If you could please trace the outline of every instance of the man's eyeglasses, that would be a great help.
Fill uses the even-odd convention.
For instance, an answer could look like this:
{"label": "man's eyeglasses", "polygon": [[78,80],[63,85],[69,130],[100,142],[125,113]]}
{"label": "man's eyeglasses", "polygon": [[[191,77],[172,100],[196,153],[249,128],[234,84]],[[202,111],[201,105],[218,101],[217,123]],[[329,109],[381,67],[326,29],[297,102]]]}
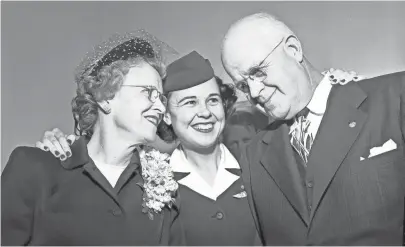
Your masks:
{"label": "man's eyeglasses", "polygon": [[148,99],[149,99],[151,103],[155,103],[158,98],[166,108],[167,104],[167,97],[161,93],[153,86],[147,86],[129,85],[121,85],[123,86],[132,87],[136,87],[143,88],[142,92],[143,91],[144,91],[148,93]]}
{"label": "man's eyeglasses", "polygon": [[267,79],[267,73],[265,70],[269,64],[265,64],[265,62],[270,55],[277,49],[284,40],[284,38],[279,42],[278,42],[276,46],[272,49],[260,63],[250,68],[247,72],[247,76],[243,78],[243,80],[236,83],[236,88],[237,88],[243,92],[244,93],[249,95],[250,91],[248,83],[249,80],[256,81],[262,83],[263,83],[263,81]]}

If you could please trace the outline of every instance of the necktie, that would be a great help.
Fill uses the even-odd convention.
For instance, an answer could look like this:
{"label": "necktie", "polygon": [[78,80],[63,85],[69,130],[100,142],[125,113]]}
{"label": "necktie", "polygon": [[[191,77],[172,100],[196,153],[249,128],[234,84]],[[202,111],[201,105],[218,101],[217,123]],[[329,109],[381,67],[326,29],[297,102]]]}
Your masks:
{"label": "necktie", "polygon": [[295,121],[291,127],[290,130],[290,140],[291,144],[295,150],[300,156],[303,160],[306,168],[307,161],[308,163],[308,158],[314,139],[312,133],[310,133],[309,128],[310,122],[306,117],[305,115],[300,115],[296,116]]}

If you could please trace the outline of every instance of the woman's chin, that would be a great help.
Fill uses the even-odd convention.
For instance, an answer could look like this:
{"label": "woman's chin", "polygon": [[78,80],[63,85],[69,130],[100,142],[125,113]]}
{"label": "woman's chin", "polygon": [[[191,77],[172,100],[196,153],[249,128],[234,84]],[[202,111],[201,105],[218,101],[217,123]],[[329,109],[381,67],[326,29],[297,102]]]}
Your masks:
{"label": "woman's chin", "polygon": [[154,134],[150,136],[145,136],[144,139],[146,143],[152,143],[156,141],[156,139],[157,135],[155,134]]}
{"label": "woman's chin", "polygon": [[157,136],[157,127],[153,126],[147,126],[150,128],[145,128],[141,130],[141,133],[140,133],[143,137],[148,143],[150,142],[154,142],[156,140]]}
{"label": "woman's chin", "polygon": [[156,142],[155,141],[157,137],[156,131],[148,131],[148,133],[144,132],[140,133],[132,133],[134,134],[131,136],[135,137],[132,139],[139,140],[144,144],[148,144],[154,142]]}
{"label": "woman's chin", "polygon": [[215,140],[211,141],[213,140],[207,140],[203,141],[199,141],[196,145],[199,149],[209,149],[215,146],[218,142]]}

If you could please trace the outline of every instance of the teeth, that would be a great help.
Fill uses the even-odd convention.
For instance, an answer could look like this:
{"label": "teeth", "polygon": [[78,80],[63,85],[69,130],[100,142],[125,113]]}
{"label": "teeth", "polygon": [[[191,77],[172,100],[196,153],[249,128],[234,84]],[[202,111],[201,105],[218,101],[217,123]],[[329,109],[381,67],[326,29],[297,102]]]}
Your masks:
{"label": "teeth", "polygon": [[213,124],[198,124],[194,126],[195,129],[202,130],[207,130],[213,128]]}

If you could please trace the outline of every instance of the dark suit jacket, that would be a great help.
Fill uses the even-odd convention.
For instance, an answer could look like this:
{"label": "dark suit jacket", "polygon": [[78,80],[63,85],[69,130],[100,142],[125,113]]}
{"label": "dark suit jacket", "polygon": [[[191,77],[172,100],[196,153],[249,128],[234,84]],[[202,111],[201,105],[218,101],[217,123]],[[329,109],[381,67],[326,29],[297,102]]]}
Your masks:
{"label": "dark suit jacket", "polygon": [[97,168],[88,155],[85,139],[79,139],[72,147],[73,156],[64,162],[59,161],[49,152],[44,152],[37,148],[19,147],[14,150],[7,165],[4,170],[1,179],[1,245],[134,245],[184,245],[184,235],[178,217],[178,208],[164,209],[163,214],[155,215],[154,220],[150,220],[146,214],[142,213],[142,198],[143,192],[140,186],[143,182],[140,172],[139,156],[135,153],[131,162],[122,174],[114,188],[109,183]]}
{"label": "dark suit jacket", "polygon": [[[303,183],[288,137],[289,126],[283,121],[274,122],[254,138],[241,157],[240,162],[251,205],[257,216],[256,224],[260,227],[264,245],[401,245],[403,228],[405,183],[405,158],[404,151],[405,129],[405,72],[400,72],[361,81],[356,83],[352,82],[343,86],[337,85],[333,87],[328,100],[327,108],[310,154],[306,176]],[[368,159],[369,149],[382,145],[390,139],[396,143],[397,148]]]}

